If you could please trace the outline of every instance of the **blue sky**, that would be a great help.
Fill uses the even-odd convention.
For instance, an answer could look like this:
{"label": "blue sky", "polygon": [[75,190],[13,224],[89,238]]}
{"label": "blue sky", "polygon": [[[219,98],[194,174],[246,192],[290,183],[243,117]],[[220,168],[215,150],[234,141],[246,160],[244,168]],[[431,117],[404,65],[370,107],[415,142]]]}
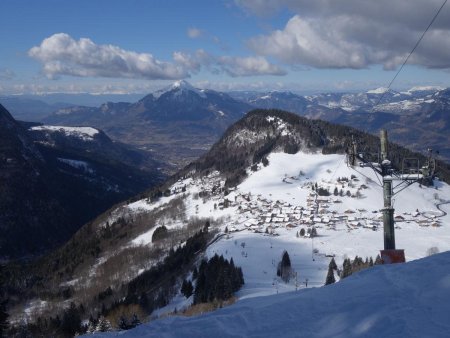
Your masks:
{"label": "blue sky", "polygon": [[[172,81],[183,78],[198,86],[222,90],[266,89],[287,89],[300,92],[338,90],[361,90],[387,85],[443,1],[399,0],[395,1],[341,0],[261,0],[125,1],[1,0],[0,7],[0,94],[61,92],[122,93],[134,92],[145,93],[161,87]],[[402,89],[418,85],[450,86],[450,6],[446,6],[394,84],[393,89]]]}

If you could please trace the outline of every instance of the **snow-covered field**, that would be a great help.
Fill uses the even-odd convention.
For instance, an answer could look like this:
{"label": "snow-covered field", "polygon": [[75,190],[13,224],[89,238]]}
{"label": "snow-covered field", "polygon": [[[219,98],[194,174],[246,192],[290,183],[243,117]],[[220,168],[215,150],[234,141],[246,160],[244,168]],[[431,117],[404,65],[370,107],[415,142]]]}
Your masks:
{"label": "snow-covered field", "polygon": [[[391,280],[387,271],[394,271],[395,267],[376,267],[373,282],[365,272],[338,286],[310,290],[324,284],[330,260],[333,255],[340,268],[345,258],[370,257],[375,258],[383,247],[383,232],[380,210],[383,206],[382,189],[377,178],[371,169],[358,167],[357,171],[347,166],[344,155],[327,155],[300,152],[296,154],[271,153],[268,167],[260,165],[257,171],[248,171],[249,177],[235,189],[223,195],[224,179],[215,171],[207,177],[180,180],[171,187],[171,196],[161,198],[156,204],[143,200],[122,207],[129,213],[138,213],[160,208],[177,196],[184,196],[185,220],[193,217],[215,219],[220,226],[221,237],[207,248],[206,255],[210,257],[217,253],[228,259],[233,258],[236,265],[242,267],[245,284],[237,294],[238,302],[228,309],[196,319],[175,318],[153,323],[147,328],[136,329],[138,334],[162,337],[209,337],[215,335],[222,337],[274,336],[279,322],[291,321],[298,332],[303,332],[300,336],[366,336],[383,336],[383,332],[396,332],[417,333],[402,319],[396,321],[387,310],[403,314],[403,310],[376,300],[390,282],[396,291],[404,286],[397,279]],[[427,256],[430,251],[450,251],[450,215],[445,215],[450,209],[450,186],[437,180],[434,187],[425,187],[415,183],[394,197],[397,248],[405,250],[407,262]],[[287,285],[276,276],[276,268],[284,250],[289,253],[295,274]],[[152,318],[163,316],[175,310],[181,311],[193,301],[180,295],[164,308],[153,313]],[[131,241],[129,245],[152,245],[151,238],[155,227]],[[373,301],[377,310],[362,304],[362,299],[374,290]],[[314,227],[317,231],[318,237],[300,236],[301,228],[307,233]],[[330,196],[318,196],[316,192],[318,188],[330,191]],[[399,303],[408,301],[409,294],[405,292],[399,294]],[[382,322],[393,327],[394,331],[383,331]],[[299,336],[297,331],[288,332],[282,336]],[[208,334],[196,330],[197,325],[204,328]],[[177,221],[170,226],[183,226],[183,222]],[[200,192],[209,193],[208,197],[199,197]],[[399,271],[406,273],[409,268],[401,267]],[[264,328],[271,328],[271,322],[275,329],[266,332]],[[354,287],[358,291],[355,295],[349,291]],[[420,262],[420,270],[426,264]],[[210,326],[205,318],[212,320]],[[399,279],[401,272],[395,272]],[[417,309],[418,314],[425,309]],[[353,308],[362,310],[353,312]]]}
{"label": "snow-covered field", "polygon": [[[172,188],[173,192],[185,187],[186,220],[192,217],[220,219],[221,231],[229,233],[207,248],[207,255],[221,254],[228,259],[233,258],[235,264],[242,267],[246,283],[237,296],[242,299],[285,292],[324,284],[330,257],[334,256],[339,267],[347,256],[352,259],[356,256],[375,258],[383,247],[383,233],[380,209],[383,203],[382,190],[374,173],[368,168],[348,168],[344,155],[299,154],[272,153],[267,167],[260,166],[256,172],[249,171],[249,177],[226,196],[222,193],[212,193],[215,188],[223,186],[224,181],[216,172],[205,178],[180,180]],[[396,220],[396,238],[397,248],[404,249],[407,261],[427,256],[427,251],[433,247],[442,252],[450,249],[450,217],[437,209],[436,204],[450,201],[450,186],[437,180],[434,187],[429,188],[414,184],[395,196],[394,201]],[[276,278],[276,267],[284,250],[288,250],[296,275],[288,285]],[[127,205],[132,213],[163,206],[177,195],[173,194],[153,204],[143,200]],[[150,245],[153,228],[132,241],[129,245]],[[190,302],[177,298],[173,303],[157,313],[169,312],[188,306]],[[297,236],[302,227],[306,232],[314,226],[319,236],[314,238]],[[330,196],[317,196],[313,189],[316,185],[332,192]],[[211,192],[208,198],[197,197],[200,191]],[[441,210],[450,210],[450,204],[442,204]],[[336,197],[333,193],[335,188],[339,192]],[[178,222],[175,226],[183,226]]]}
{"label": "snow-covered field", "polygon": [[242,300],[231,306],[203,315],[195,317],[174,316],[142,325],[133,330],[106,334],[98,334],[97,337],[197,337],[378,337],[448,337],[450,330],[450,324],[448,320],[450,292],[450,252],[403,264],[391,265],[380,265],[361,272],[335,284],[321,288],[312,288],[281,294]]}
{"label": "snow-covered field", "polygon": [[[241,208],[226,226],[235,230],[207,250],[209,256],[218,253],[230,258],[243,268],[246,284],[238,294],[239,298],[244,298],[293,290],[306,287],[306,278],[309,286],[320,286],[324,283],[330,256],[334,256],[339,266],[346,257],[376,257],[383,245],[383,234],[380,210],[382,206],[382,189],[372,171],[367,168],[358,168],[361,174],[346,166],[344,155],[299,154],[294,155],[275,153],[269,157],[269,165],[250,175],[228,198],[237,200]],[[426,256],[429,248],[436,247],[441,251],[450,250],[450,216],[429,219],[424,216],[440,215],[435,197],[450,201],[450,186],[436,181],[437,189],[421,187],[417,184],[409,187],[394,198],[397,219],[396,240],[397,248],[405,249],[406,259],[411,260]],[[276,279],[276,265],[280,261],[283,250],[288,250],[298,278],[287,285]],[[369,188],[361,190],[360,198],[346,196],[312,197],[313,181],[333,192],[335,186],[350,191],[353,196],[362,183]],[[296,237],[301,228],[308,229],[315,226],[319,236],[314,238]],[[337,177],[349,177],[356,176],[349,188],[348,183],[336,184]],[[276,236],[264,234],[267,227],[272,228]],[[260,215],[277,214],[269,219]],[[299,217],[295,207],[303,208]],[[307,202],[316,198],[325,202]],[[259,224],[248,226],[249,220]],[[282,217],[284,222],[277,223]]]}

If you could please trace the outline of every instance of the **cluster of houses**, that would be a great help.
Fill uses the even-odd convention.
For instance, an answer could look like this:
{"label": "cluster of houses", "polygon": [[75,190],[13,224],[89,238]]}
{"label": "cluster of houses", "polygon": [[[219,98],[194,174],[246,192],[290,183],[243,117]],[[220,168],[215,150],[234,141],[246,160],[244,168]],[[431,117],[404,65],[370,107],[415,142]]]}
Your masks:
{"label": "cluster of houses", "polygon": [[[302,227],[308,229],[326,227],[329,229],[336,229],[336,224],[346,224],[350,230],[357,227],[366,226],[371,228],[378,227],[379,222],[373,221],[370,223],[365,222],[365,218],[354,216],[358,213],[360,214],[366,210],[346,210],[341,214],[329,207],[334,203],[342,203],[339,198],[324,197],[319,196],[314,192],[310,192],[305,206],[293,205],[287,202],[277,200],[273,201],[265,198],[259,195],[254,197],[250,194],[243,194],[239,193],[235,195],[235,201],[230,201],[230,206],[237,205],[241,216],[229,230],[236,231],[246,228],[258,232],[275,233],[275,229],[280,227],[293,228]],[[305,231],[305,236],[309,235],[309,231]]]}
{"label": "cluster of houses", "polygon": [[[235,222],[226,227],[228,231],[233,232],[247,229],[256,232],[263,232],[276,235],[276,228],[303,228],[307,230],[303,232],[308,237],[312,228],[325,228],[333,230],[340,230],[345,229],[349,231],[359,228],[365,228],[376,231],[383,226],[383,215],[378,210],[370,211],[363,209],[349,209],[339,212],[333,209],[333,205],[342,203],[341,196],[332,195],[328,196],[320,196],[314,188],[314,185],[310,183],[300,188],[309,190],[305,205],[293,205],[287,202],[278,200],[273,201],[260,195],[254,195],[229,189],[228,194],[224,196],[219,192],[223,191],[224,182],[220,179],[220,175],[212,173],[209,177],[200,182],[190,181],[189,184],[201,186],[201,191],[216,200],[215,207],[222,209],[232,207],[237,209],[239,216]],[[396,227],[401,227],[408,224],[415,223],[420,226],[440,226],[440,223],[436,217],[426,217],[418,211],[411,213],[395,214]],[[349,183],[339,179],[335,182],[341,187],[345,186],[350,187]],[[353,191],[349,197],[357,197]]]}

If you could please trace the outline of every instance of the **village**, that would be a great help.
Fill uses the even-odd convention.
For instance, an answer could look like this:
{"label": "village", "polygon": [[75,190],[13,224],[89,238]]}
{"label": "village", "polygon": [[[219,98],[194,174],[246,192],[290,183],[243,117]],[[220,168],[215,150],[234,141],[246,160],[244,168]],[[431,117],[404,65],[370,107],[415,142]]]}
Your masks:
{"label": "village", "polygon": [[[249,231],[277,236],[277,228],[292,229],[297,237],[311,237],[320,232],[321,228],[339,231],[350,231],[363,228],[372,231],[382,230],[383,224],[383,216],[381,210],[377,209],[368,210],[364,208],[349,208],[352,199],[364,199],[364,190],[369,189],[368,184],[362,184],[357,176],[345,177],[338,177],[333,180],[322,180],[318,182],[311,182],[306,178],[287,176],[281,178],[283,183],[289,185],[294,184],[298,188],[299,196],[297,203],[287,202],[280,199],[272,199],[259,194],[254,194],[230,188],[224,189],[224,182],[220,177],[219,173],[213,173],[201,180],[189,180],[188,185],[192,188],[196,187],[204,202],[210,198],[214,203],[214,210],[223,211],[229,208],[236,208],[237,214],[225,228],[225,232]],[[404,226],[437,227],[441,226],[439,219],[439,213],[427,212],[415,210],[395,214],[396,229],[400,229]],[[174,192],[180,191],[181,184],[173,186]],[[200,212],[196,204],[196,215]]]}

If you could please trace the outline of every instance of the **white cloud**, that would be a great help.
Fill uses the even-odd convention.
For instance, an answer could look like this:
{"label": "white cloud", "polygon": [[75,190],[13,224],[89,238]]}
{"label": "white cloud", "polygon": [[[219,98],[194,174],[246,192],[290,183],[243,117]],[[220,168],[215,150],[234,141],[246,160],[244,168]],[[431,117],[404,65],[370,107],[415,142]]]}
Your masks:
{"label": "white cloud", "polygon": [[[382,0],[372,1],[350,0],[234,0],[238,5],[250,12],[262,15],[274,13],[283,8],[287,8],[295,13],[287,23],[284,28],[250,39],[248,44],[258,54],[264,56],[272,56],[288,64],[295,65],[305,65],[321,68],[365,68],[371,65],[380,64],[386,69],[394,69],[403,62],[441,5],[441,0],[422,1],[418,0]],[[442,46],[450,46],[450,6],[446,6],[443,10],[410,59],[408,63],[431,68],[450,68],[450,49]]]}
{"label": "white cloud", "polygon": [[202,49],[189,53],[177,51],[172,53],[173,62],[166,62],[155,59],[151,54],[128,51],[112,45],[98,45],[85,37],[77,41],[65,33],[59,33],[46,38],[40,45],[30,49],[28,53],[30,57],[34,58],[42,63],[42,71],[48,78],[53,79],[63,75],[82,77],[100,77],[160,80],[180,79],[188,77],[192,74],[200,72],[203,68],[213,73],[223,72],[233,77],[244,76],[275,75],[284,75],[287,73],[276,65],[271,63],[265,58],[261,56],[238,57],[230,56],[214,56]]}
{"label": "white cloud", "polygon": [[287,26],[282,30],[274,31],[270,35],[253,38],[249,43],[252,48],[259,54],[273,56],[288,64],[305,64],[319,68],[365,68],[371,61],[371,51],[367,47],[360,43],[347,41],[342,38],[342,31],[338,29],[334,30],[329,30],[330,25],[337,27],[345,26],[347,18],[343,17],[335,18],[326,23],[322,20],[303,19],[299,16],[295,16],[287,22]]}
{"label": "white cloud", "polygon": [[200,71],[202,67],[208,67],[215,62],[213,57],[203,49],[199,49],[192,54],[191,53],[179,52],[178,51],[173,53],[173,57],[174,61],[188,69],[192,72],[196,73]]}
{"label": "white cloud", "polygon": [[204,33],[203,31],[194,27],[192,27],[187,30],[187,34],[189,38],[193,39],[201,37]]}
{"label": "white cloud", "polygon": [[188,70],[179,64],[162,61],[155,59],[151,54],[128,51],[112,45],[98,45],[87,38],[82,38],[77,41],[67,34],[63,33],[59,33],[44,39],[40,45],[32,48],[28,52],[29,56],[34,58],[42,63],[43,67],[42,71],[48,78],[55,78],[61,75],[67,75],[83,77],[104,77],[125,78],[164,79],[177,79],[184,78],[189,76]]}
{"label": "white cloud", "polygon": [[267,75],[286,75],[286,72],[278,66],[269,62],[266,58],[259,56],[238,57],[232,56],[215,56],[202,49],[198,49],[194,54],[178,52],[175,52],[173,57],[175,61],[196,72],[197,72],[203,67],[214,73],[219,73],[223,72],[232,77],[241,77]]}
{"label": "white cloud", "polygon": [[244,57],[237,57],[223,56],[218,58],[217,62],[221,69],[231,76],[233,77],[244,76],[271,75],[286,75],[285,71],[276,65],[270,63],[263,57],[258,56]]}

